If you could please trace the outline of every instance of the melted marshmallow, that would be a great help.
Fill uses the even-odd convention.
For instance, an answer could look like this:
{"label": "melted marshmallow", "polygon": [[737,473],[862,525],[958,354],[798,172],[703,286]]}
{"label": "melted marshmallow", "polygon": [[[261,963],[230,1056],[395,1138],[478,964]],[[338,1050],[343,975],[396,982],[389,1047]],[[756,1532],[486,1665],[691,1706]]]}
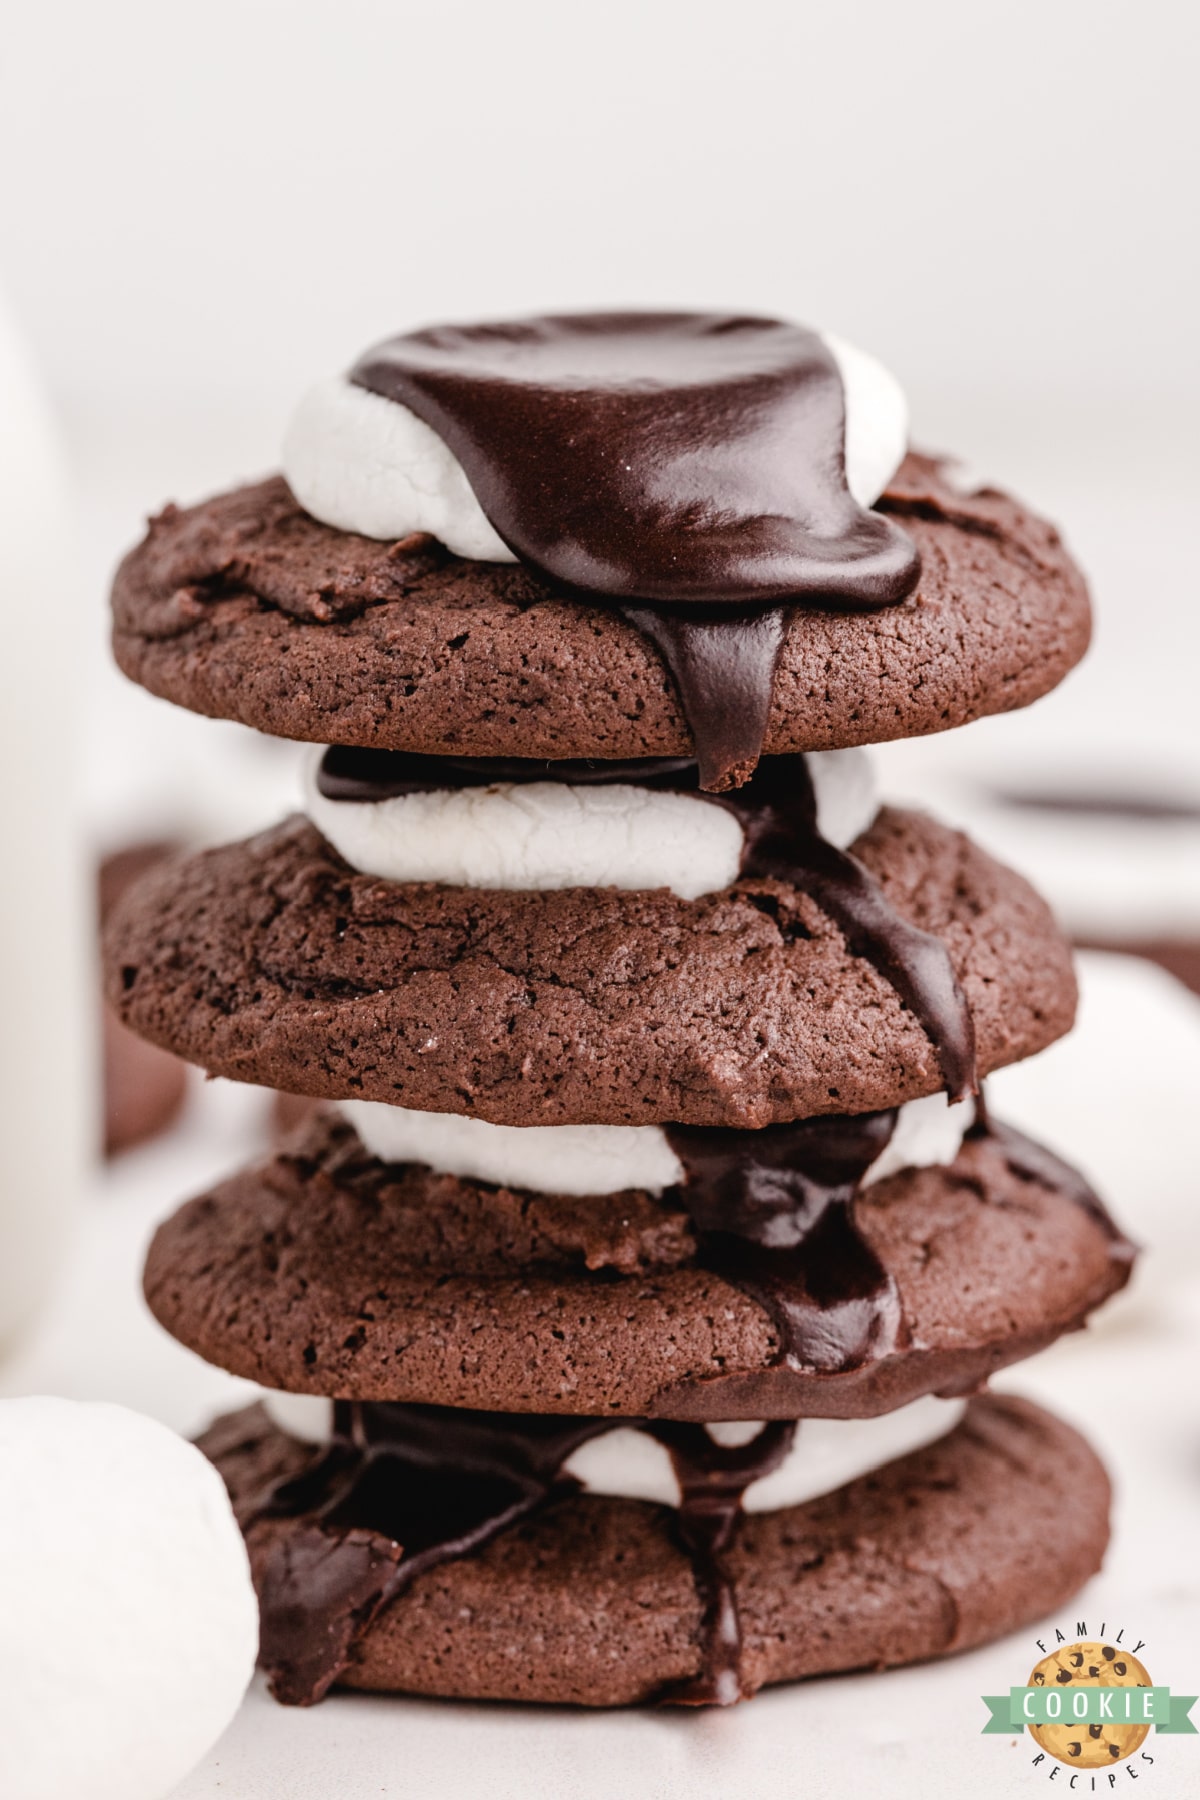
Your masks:
{"label": "melted marshmallow", "polygon": [[[803,1504],[944,1436],[961,1420],[965,1402],[925,1396],[883,1416],[865,1420],[805,1419],[799,1423],[794,1443],[779,1467],[747,1488],[742,1504],[746,1512],[766,1512]],[[579,1481],[585,1492],[678,1506],[682,1495],[668,1449],[647,1433],[631,1426],[618,1426],[578,1447],[563,1465],[563,1473]],[[319,1397],[264,1391],[262,1401],[273,1422],[289,1435],[314,1444],[327,1443],[332,1435],[333,1401]],[[729,1446],[748,1443],[763,1429],[762,1422],[713,1423],[706,1428],[716,1442]]]}
{"label": "melted marshmallow", "polygon": [[[487,519],[459,462],[435,431],[408,408],[337,377],[320,382],[302,400],[289,425],[283,445],[283,470],[296,498],[309,514],[332,526],[380,540],[399,539],[415,531],[431,533],[456,555],[475,560],[514,562],[515,557]],[[820,334],[839,367],[845,399],[845,461],[847,484],[858,504],[868,507],[878,498],[905,455],[908,421],[905,397],[894,377],[873,357],[832,334]]]}
{"label": "melted marshmallow", "polygon": [[[668,888],[686,901],[728,887],[738,878],[744,842],[742,825],[732,810],[694,793],[678,793],[623,783],[572,786],[551,781],[433,790],[368,802],[328,800],[316,786],[322,750],[310,759],[305,782],[305,811],[326,839],[353,868],[391,881],[430,881],[475,888],[541,890],[583,887]],[[818,827],[827,840],[844,849],[869,827],[879,809],[870,759],[862,749],[813,753],[806,758],[816,799]]]}
{"label": "melted marshmallow", "polygon": [[386,1163],[420,1163],[442,1173],[499,1186],[580,1197],[616,1193],[631,1189],[657,1194],[683,1181],[683,1167],[659,1126],[506,1126],[449,1113],[424,1112],[376,1102],[347,1100],[339,1108],[370,1153]]}
{"label": "melted marshmallow", "polygon": [[[441,1173],[517,1189],[582,1197],[636,1190],[656,1195],[685,1182],[684,1170],[664,1131],[658,1126],[569,1125],[563,1126],[503,1126],[454,1114],[418,1111],[376,1102],[347,1100],[339,1107],[369,1152],[386,1163],[421,1163]],[[943,1093],[904,1104],[892,1140],[866,1174],[868,1184],[906,1167],[946,1164],[954,1160],[973,1115],[970,1106],[950,1107]]]}

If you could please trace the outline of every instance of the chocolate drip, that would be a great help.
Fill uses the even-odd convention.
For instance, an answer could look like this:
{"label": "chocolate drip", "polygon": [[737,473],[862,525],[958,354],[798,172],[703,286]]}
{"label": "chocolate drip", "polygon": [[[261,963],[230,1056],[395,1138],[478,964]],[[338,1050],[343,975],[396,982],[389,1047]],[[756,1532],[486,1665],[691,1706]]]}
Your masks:
{"label": "chocolate drip", "polygon": [[664,1698],[695,1704],[726,1704],[741,1697],[740,1642],[735,1598],[723,1561],[746,1487],[776,1469],[792,1443],[794,1424],[771,1423],[745,1447],[723,1448],[700,1425],[606,1419],[517,1415],[384,1403],[336,1402],[333,1441],[305,1470],[254,1499],[242,1512],[243,1528],[257,1519],[288,1518],[294,1525],[276,1542],[260,1575],[261,1657],[275,1698],[286,1704],[309,1705],[321,1699],[353,1657],[354,1645],[373,1620],[425,1570],[471,1553],[546,1504],[578,1489],[561,1471],[574,1450],[591,1438],[622,1427],[646,1429],[669,1449],[682,1490],[677,1537],[692,1561],[704,1610],[702,1665],[698,1679]]}
{"label": "chocolate drip", "polygon": [[508,784],[520,785],[544,781],[576,786],[626,783],[677,791],[697,788],[697,766],[693,758],[632,759],[627,761],[473,758],[332,746],[326,750],[317,773],[317,787],[322,796],[334,802],[376,803],[413,793]]}
{"label": "chocolate drip", "polygon": [[[891,1140],[897,1117],[896,1110],[848,1117],[821,1118],[749,1132],[672,1125],[664,1129],[689,1177],[679,1196],[697,1231],[699,1261],[759,1303],[771,1319],[780,1343],[775,1364],[805,1372],[842,1373],[904,1347],[907,1333],[898,1290],[855,1222],[855,1201],[867,1171]],[[981,1089],[966,1139],[993,1141],[1017,1177],[1038,1182],[1082,1207],[1110,1237],[1119,1255],[1132,1259],[1134,1252],[1085,1178],[1052,1152],[1009,1125],[992,1120]]]}
{"label": "chocolate drip", "polygon": [[920,1021],[937,1051],[945,1088],[952,1103],[978,1090],[973,1019],[942,939],[915,926],[894,910],[870,872],[851,854],[832,845],[818,832],[816,798],[804,757],[767,758],[749,788],[724,800],[743,820],[746,837],[742,876],[781,879],[809,894],[843,931],[852,952],[868,959]]}
{"label": "chocolate drip", "polygon": [[739,1519],[745,1489],[777,1468],[791,1448],[797,1428],[793,1422],[772,1421],[744,1447],[721,1446],[702,1428],[678,1422],[657,1422],[644,1427],[670,1451],[681,1492],[677,1534],[690,1559],[704,1611],[702,1631],[704,1652],[698,1677],[672,1686],[660,1698],[678,1705],[729,1705],[743,1698],[741,1630],[734,1585],[724,1560]]}
{"label": "chocolate drip", "polygon": [[700,789],[716,793],[738,787],[752,776],[762,754],[771,703],[775,671],[784,642],[788,613],[780,606],[749,612],[735,609],[659,608],[626,604],[620,611],[658,646],[678,686],[685,717],[693,724]]}
{"label": "chocolate drip", "polygon": [[903,601],[916,587],[920,561],[913,542],[895,522],[856,503],[845,478],[845,397],[837,362],[818,333],[773,319],[677,313],[628,313],[563,316],[419,331],[389,340],[365,354],[350,373],[353,383],[408,407],[435,430],[461,463],[486,516],[519,559],[578,597],[622,605],[629,620],[655,640],[676,677],[706,788],[722,789],[749,772],[761,751],[787,604],[866,610]]}
{"label": "chocolate drip", "polygon": [[545,1502],[554,1490],[560,1468],[577,1446],[608,1426],[608,1421],[477,1413],[448,1408],[338,1402],[331,1446],[312,1466],[253,1505],[254,1516],[297,1518],[304,1526],[280,1539],[264,1571],[260,1654],[276,1698],[287,1704],[311,1704],[321,1698],[350,1658],[354,1642],[383,1608],[428,1568],[472,1552]]}
{"label": "chocolate drip", "polygon": [[[744,877],[781,880],[810,895],[843,931],[852,952],[868,959],[920,1021],[936,1049],[947,1093],[955,1101],[977,1089],[973,1021],[943,940],[913,925],[896,912],[862,862],[819,836],[815,794],[804,756],[765,757],[747,784],[732,794],[702,797],[736,812],[746,837],[741,872]],[[318,791],[331,800],[377,801],[414,791],[530,781],[558,781],[576,785],[621,782],[685,792],[699,792],[700,776],[694,760],[671,758],[607,763],[597,762],[447,758],[337,747],[327,750],[318,774]]]}
{"label": "chocolate drip", "polygon": [[701,1262],[755,1299],[770,1315],[780,1342],[776,1362],[799,1371],[842,1372],[894,1350],[905,1338],[896,1285],[854,1222],[854,1199],[865,1173],[891,1140],[897,1117],[895,1109],[852,1117],[818,1118],[752,1132],[671,1126],[665,1130],[689,1178],[680,1196],[698,1232]]}

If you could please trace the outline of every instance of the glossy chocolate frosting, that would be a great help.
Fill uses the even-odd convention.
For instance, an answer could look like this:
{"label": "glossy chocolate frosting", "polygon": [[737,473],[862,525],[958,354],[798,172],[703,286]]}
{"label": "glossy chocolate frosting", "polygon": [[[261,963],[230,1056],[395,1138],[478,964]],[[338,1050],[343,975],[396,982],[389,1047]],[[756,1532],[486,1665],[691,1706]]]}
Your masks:
{"label": "glossy chocolate frosting", "polygon": [[916,546],[893,520],[857,504],[844,472],[845,404],[840,369],[821,336],[806,328],[767,318],[664,312],[572,315],[422,330],[390,339],[365,354],[349,373],[352,383],[406,406],[433,428],[458,459],[486,516],[518,558],[576,596],[615,604],[657,644],[675,677],[694,737],[704,788],[721,789],[746,778],[761,750],[788,604],[865,610],[899,602],[914,590],[920,569]]}
{"label": "glossy chocolate frosting", "polygon": [[687,1174],[687,1184],[678,1194],[697,1231],[701,1261],[763,1306],[772,1319],[780,1345],[777,1362],[804,1371],[842,1372],[892,1352],[905,1341],[902,1314],[896,1286],[855,1224],[853,1202],[862,1180],[893,1135],[898,1113],[891,1111],[854,1116],[819,1118],[752,1131],[667,1126],[668,1137]]}
{"label": "glossy chocolate frosting", "polygon": [[[808,893],[842,930],[852,951],[870,961],[916,1014],[936,1048],[950,1098],[959,1100],[977,1088],[973,1020],[943,941],[906,921],[887,901],[879,885],[856,858],[826,841],[818,832],[815,794],[804,756],[764,757],[747,784],[731,793],[703,798],[737,812],[746,838],[741,873],[745,878],[777,879]],[[539,781],[584,785],[627,783],[682,792],[700,792],[701,776],[695,760],[675,758],[617,762],[462,758],[333,747],[325,752],[316,781],[322,796],[333,801],[376,802],[417,791]]]}
{"label": "glossy chocolate frosting", "polygon": [[758,605],[791,601],[868,608],[895,602],[912,590],[918,565],[914,546],[891,520],[858,506],[847,486],[844,462],[845,404],[838,364],[817,332],[770,318],[682,313],[630,313],[568,315],[422,330],[389,339],[366,353],[350,372],[353,383],[405,405],[430,425],[458,458],[489,521],[520,559],[576,593],[640,602]]}

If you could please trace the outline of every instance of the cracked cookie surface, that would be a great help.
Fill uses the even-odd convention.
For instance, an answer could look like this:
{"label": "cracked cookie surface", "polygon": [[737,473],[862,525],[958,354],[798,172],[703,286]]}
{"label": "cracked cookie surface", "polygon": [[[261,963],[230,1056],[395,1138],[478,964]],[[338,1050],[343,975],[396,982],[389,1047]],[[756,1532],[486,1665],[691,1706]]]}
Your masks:
{"label": "cracked cookie surface", "polygon": [[858,1226],[898,1288],[907,1339],[847,1373],[800,1372],[775,1364],[780,1341],[763,1306],[697,1260],[695,1239],[677,1198],[634,1194],[582,1199],[520,1193],[372,1159],[345,1123],[318,1115],[276,1157],[241,1172],[186,1205],[158,1230],[147,1261],[145,1288],[151,1310],[171,1333],[207,1360],[270,1387],[338,1396],[502,1410],[709,1419],[875,1415],[926,1392],[969,1392],[991,1373],[1075,1327],[1128,1277],[1128,1247],[1074,1199],[1012,1170],[992,1141],[967,1141],[952,1166],[906,1170],[864,1189],[855,1207]]}
{"label": "cracked cookie surface", "polygon": [[[672,679],[652,642],[611,608],[569,598],[523,567],[456,559],[429,538],[381,543],[323,526],[304,512],[277,476],[183,510],[168,506],[118,569],[113,592],[113,653],[125,673],[159,696],[209,716],[235,719],[272,734],[308,741],[482,756],[622,758],[690,754],[693,747]],[[916,540],[924,565],[918,591],[904,604],[860,613],[794,609],[777,673],[764,750],[779,753],[875,743],[947,729],[987,714],[1020,708],[1053,688],[1085,652],[1091,631],[1087,586],[1052,526],[995,489],[963,494],[937,459],[911,454],[878,504]]]}
{"label": "cracked cookie surface", "polygon": [[[508,892],[391,883],[353,872],[310,824],[299,818],[244,842],[157,869],[122,901],[106,931],[108,995],[133,1030],[217,1074],[323,1098],[363,1097],[422,1110],[460,1112],[505,1125],[668,1122],[753,1128],[808,1115],[873,1111],[939,1091],[943,1079],[934,1045],[893,989],[810,898],[780,880],[749,880],[690,903],[664,890]],[[853,848],[901,915],[943,939],[974,1016],[980,1074],[1031,1055],[1070,1029],[1076,997],[1069,951],[1044,904],[1024,881],[953,831],[922,815],[886,809]]]}

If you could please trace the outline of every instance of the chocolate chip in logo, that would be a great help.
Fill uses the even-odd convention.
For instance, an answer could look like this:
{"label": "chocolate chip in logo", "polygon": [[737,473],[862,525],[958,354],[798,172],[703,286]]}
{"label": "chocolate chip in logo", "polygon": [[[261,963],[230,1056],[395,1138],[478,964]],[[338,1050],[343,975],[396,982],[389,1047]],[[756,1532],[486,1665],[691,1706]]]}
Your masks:
{"label": "chocolate chip in logo", "polygon": [[1111,1742],[1108,1746],[1110,1757],[1114,1759],[1118,1758],[1120,1751],[1119,1745]]}
{"label": "chocolate chip in logo", "polygon": [[1114,1664],[1114,1668],[1117,1675],[1124,1676],[1127,1672],[1127,1664],[1122,1661],[1118,1661]]}
{"label": "chocolate chip in logo", "polygon": [[1095,1665],[1089,1665],[1088,1671],[1089,1677],[1098,1677],[1100,1673],[1099,1667]]}
{"label": "chocolate chip in logo", "polygon": [[1033,1684],[1039,1686],[1045,1685],[1045,1673],[1040,1669],[1033,1671]]}
{"label": "chocolate chip in logo", "polygon": [[1081,1667],[1084,1659],[1082,1652],[1077,1652],[1070,1657],[1071,1664],[1076,1668]]}
{"label": "chocolate chip in logo", "polygon": [[1112,1647],[1106,1645],[1102,1647],[1102,1654],[1106,1661],[1112,1661],[1116,1655],[1116,1650]]}
{"label": "chocolate chip in logo", "polygon": [[1099,1739],[1103,1728],[1101,1723],[1092,1723],[1088,1728],[1090,1737],[1094,1740]]}
{"label": "chocolate chip in logo", "polygon": [[1074,1741],[1068,1744],[1068,1754],[1073,1757],[1078,1757],[1081,1752],[1081,1743],[1078,1741]]}
{"label": "chocolate chip in logo", "polygon": [[1071,1673],[1067,1670],[1061,1669],[1056,1672],[1056,1681],[1060,1684],[1069,1684],[1072,1680]]}

